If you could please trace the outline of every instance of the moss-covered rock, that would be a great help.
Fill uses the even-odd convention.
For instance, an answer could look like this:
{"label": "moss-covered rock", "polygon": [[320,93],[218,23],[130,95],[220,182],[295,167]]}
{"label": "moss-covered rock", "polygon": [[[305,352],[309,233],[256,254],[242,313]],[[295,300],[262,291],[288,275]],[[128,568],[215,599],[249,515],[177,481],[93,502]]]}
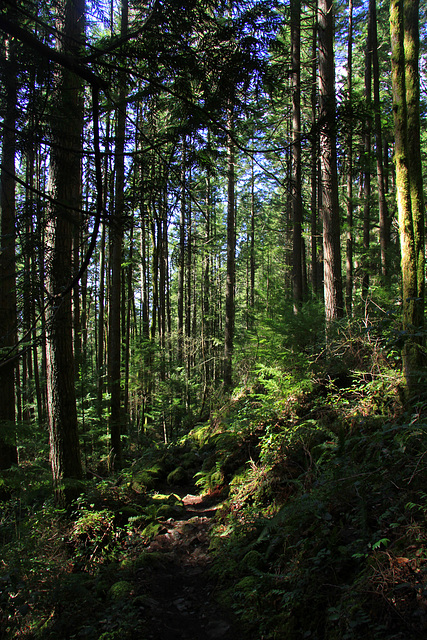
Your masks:
{"label": "moss-covered rock", "polygon": [[139,493],[143,492],[154,487],[156,483],[162,476],[164,472],[160,464],[156,464],[149,468],[138,471],[133,474],[131,484],[131,488],[135,491]]}
{"label": "moss-covered rock", "polygon": [[111,600],[116,601],[128,598],[132,592],[134,586],[129,582],[125,580],[120,580],[112,585],[109,590],[108,594]]}
{"label": "moss-covered rock", "polygon": [[175,507],[172,505],[167,504],[164,504],[160,505],[157,511],[157,517],[161,519],[166,520],[173,517],[177,515],[179,510]]}
{"label": "moss-covered rock", "polygon": [[134,522],[134,520],[142,515],[141,510],[135,507],[128,506],[124,506],[115,512],[114,516],[115,524],[119,526],[123,526],[127,524],[131,518]]}
{"label": "moss-covered rock", "polygon": [[188,474],[182,466],[179,466],[169,473],[167,477],[167,481],[169,485],[180,485],[185,484],[188,480]]}

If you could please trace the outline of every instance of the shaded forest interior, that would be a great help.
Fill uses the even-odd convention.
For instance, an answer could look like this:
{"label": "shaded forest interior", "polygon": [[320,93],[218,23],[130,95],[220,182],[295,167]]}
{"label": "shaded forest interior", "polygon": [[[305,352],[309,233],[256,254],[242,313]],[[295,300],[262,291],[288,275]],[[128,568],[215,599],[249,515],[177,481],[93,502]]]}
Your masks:
{"label": "shaded forest interior", "polygon": [[421,637],[427,632],[426,455],[427,438],[424,173],[426,150],[426,3],[413,0],[213,1],[207,0],[3,0],[0,6],[0,636],[6,640],[118,640],[221,639],[404,640]]}

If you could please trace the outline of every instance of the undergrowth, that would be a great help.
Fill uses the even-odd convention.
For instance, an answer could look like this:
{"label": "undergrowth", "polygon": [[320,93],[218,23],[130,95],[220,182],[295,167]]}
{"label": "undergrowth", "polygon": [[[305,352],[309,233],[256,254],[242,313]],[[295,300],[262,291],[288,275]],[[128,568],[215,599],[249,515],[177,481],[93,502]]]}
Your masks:
{"label": "undergrowth", "polygon": [[421,637],[427,629],[427,491],[427,401],[403,405],[392,337],[387,348],[379,330],[361,331],[343,324],[328,351],[315,353],[313,328],[308,356],[291,348],[288,334],[276,336],[274,353],[269,342],[257,339],[258,357],[249,377],[209,417],[171,445],[153,445],[134,455],[119,475],[86,481],[85,490],[67,512],[54,506],[48,464],[39,461],[11,469],[2,475],[0,514],[0,636],[6,640],[14,638],[41,640],[81,638],[88,640],[143,640],[144,632],[140,625],[141,595],[134,577],[157,557],[144,551],[150,539],[163,531],[166,520],[180,517],[183,504],[174,489],[179,486],[214,495],[222,500],[210,541],[218,598],[243,622],[249,638],[299,640],[400,640]]}
{"label": "undergrowth", "polygon": [[[289,406],[284,397],[277,403],[270,399],[272,410],[268,421],[256,422],[260,405],[259,392],[249,392],[239,403],[244,412],[248,438],[257,433],[255,453],[237,468],[228,484],[229,494],[221,512],[212,546],[217,557],[216,572],[222,584],[222,600],[244,620],[250,633],[266,639],[279,638],[354,639],[364,637],[374,640],[416,637],[427,629],[427,594],[426,495],[424,491],[427,467],[427,404],[421,403],[404,411],[399,404],[398,375],[383,368],[381,374],[367,377],[353,372],[343,388],[341,380],[324,379]],[[219,450],[215,466],[217,473],[224,457]],[[237,406],[230,412],[238,419],[241,412]],[[264,387],[263,393],[271,395],[271,387]],[[248,408],[251,404],[253,420]]]}

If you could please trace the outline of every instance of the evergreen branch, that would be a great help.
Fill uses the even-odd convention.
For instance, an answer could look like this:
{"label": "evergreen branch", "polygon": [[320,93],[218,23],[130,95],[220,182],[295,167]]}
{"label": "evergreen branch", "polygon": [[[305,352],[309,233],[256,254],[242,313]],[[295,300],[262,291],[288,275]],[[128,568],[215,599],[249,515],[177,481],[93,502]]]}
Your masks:
{"label": "evergreen branch", "polygon": [[105,90],[109,84],[85,66],[81,64],[74,58],[48,46],[43,43],[31,33],[0,14],[0,29],[31,47],[35,51],[50,61],[55,62],[66,68],[85,80],[91,85]]}

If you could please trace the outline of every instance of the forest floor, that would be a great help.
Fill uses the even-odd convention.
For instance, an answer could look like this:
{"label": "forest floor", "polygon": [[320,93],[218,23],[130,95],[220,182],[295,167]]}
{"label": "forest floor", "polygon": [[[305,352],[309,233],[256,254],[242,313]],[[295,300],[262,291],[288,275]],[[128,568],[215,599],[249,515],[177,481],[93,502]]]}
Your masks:
{"label": "forest floor", "polygon": [[134,577],[136,590],[143,595],[144,606],[142,612],[143,617],[149,630],[147,640],[200,640],[211,639],[230,640],[242,638],[242,632],[237,630],[228,613],[221,609],[215,598],[216,588],[215,580],[209,571],[212,560],[209,552],[210,532],[214,516],[219,505],[214,496],[203,496],[187,493],[181,488],[171,488],[173,492],[181,497],[185,510],[179,519],[170,518],[165,522],[164,527],[150,542],[146,551],[155,554],[156,562],[150,567],[137,570]]}
{"label": "forest floor", "polygon": [[408,640],[427,636],[427,399],[414,406],[400,407],[398,394],[388,378],[356,381],[346,388],[320,386],[285,402],[276,389],[258,387],[235,399],[217,420],[195,426],[188,436],[175,444],[139,449],[117,476],[93,478],[68,512],[57,508],[51,498],[50,467],[37,464],[13,468],[6,478],[17,493],[0,505],[0,639],[10,640],[260,640],[313,638],[331,640]]}

